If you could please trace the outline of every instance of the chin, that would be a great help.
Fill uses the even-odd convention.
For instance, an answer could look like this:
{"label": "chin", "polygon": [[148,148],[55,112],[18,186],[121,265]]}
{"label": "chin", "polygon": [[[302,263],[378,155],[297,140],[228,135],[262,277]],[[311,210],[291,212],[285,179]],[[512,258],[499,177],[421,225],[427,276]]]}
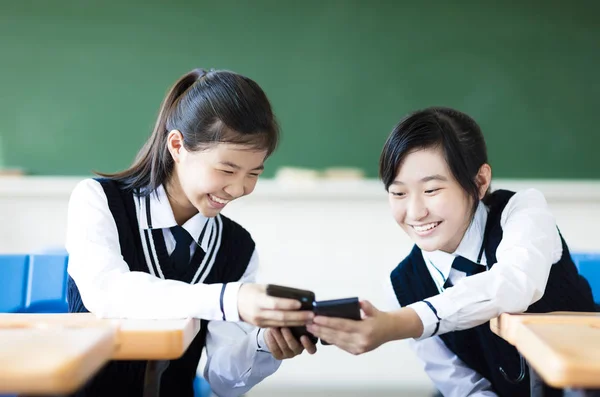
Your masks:
{"label": "chin", "polygon": [[428,244],[423,244],[417,243],[417,245],[422,251],[431,252],[437,251],[440,248],[436,245]]}
{"label": "chin", "polygon": [[436,241],[419,241],[418,239],[414,241],[416,242],[415,243],[422,251],[433,252],[441,249],[443,245]]}
{"label": "chin", "polygon": [[213,208],[202,206],[197,206],[198,211],[205,217],[209,218],[216,217],[222,211]]}

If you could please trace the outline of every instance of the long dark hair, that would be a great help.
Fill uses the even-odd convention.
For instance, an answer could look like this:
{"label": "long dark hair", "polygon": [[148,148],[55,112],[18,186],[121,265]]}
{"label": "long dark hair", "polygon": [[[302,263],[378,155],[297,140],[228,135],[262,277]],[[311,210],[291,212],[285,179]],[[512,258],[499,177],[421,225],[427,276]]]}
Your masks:
{"label": "long dark hair", "polygon": [[394,127],[385,144],[381,154],[379,166],[379,175],[387,191],[396,177],[399,167],[406,156],[416,150],[440,147],[443,151],[447,164],[454,177],[472,200],[475,209],[479,200],[479,189],[477,184],[476,177],[481,166],[488,162],[487,151],[485,141],[479,125],[469,116],[459,111],[450,108],[440,107],[430,107],[410,114],[402,120]]}
{"label": "long dark hair", "polygon": [[156,123],[151,136],[139,152],[132,166],[125,170],[114,174],[100,173],[96,174],[122,182],[124,189],[139,190],[142,195],[148,194],[167,181],[173,171],[173,160],[167,148],[167,136],[170,131],[177,130],[182,134],[184,147],[191,151],[202,150],[221,142],[247,145],[251,149],[266,150],[268,156],[275,150],[279,137],[279,128],[268,99],[262,89],[252,80],[244,76],[228,71],[195,69],[181,77],[169,90],[161,105]]}

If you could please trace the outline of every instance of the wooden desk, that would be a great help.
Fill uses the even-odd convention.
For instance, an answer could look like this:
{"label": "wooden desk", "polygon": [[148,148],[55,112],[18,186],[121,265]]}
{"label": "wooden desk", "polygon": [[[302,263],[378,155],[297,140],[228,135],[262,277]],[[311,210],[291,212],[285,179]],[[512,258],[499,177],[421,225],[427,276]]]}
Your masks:
{"label": "wooden desk", "polygon": [[[148,361],[146,376],[146,391],[145,396],[154,396],[158,395],[161,374],[167,368],[169,360],[176,359],[182,356],[200,330],[200,320],[195,319],[146,320],[124,319],[100,319],[90,313],[52,314],[0,314],[0,326],[7,324],[13,327],[13,334],[20,334],[34,329],[38,331],[36,335],[41,347],[49,341],[61,340],[68,346],[70,335],[79,331],[82,335],[98,329],[110,330],[110,348],[108,356],[99,355],[101,362],[89,373],[82,382],[86,380],[98,370],[110,359],[117,360],[139,360]],[[34,350],[28,349],[23,345],[19,345],[26,353],[22,357],[35,357]],[[0,354],[7,364],[12,359],[1,349]],[[86,345],[79,348],[78,352],[82,354],[80,361],[85,357],[82,350],[85,346],[90,347]],[[48,375],[56,378],[54,372]],[[78,383],[75,387],[79,387],[83,383]],[[60,356],[64,361],[68,358]],[[19,391],[29,393],[24,389]],[[27,340],[23,335],[23,342]],[[44,390],[42,387],[35,390]],[[55,389],[45,388],[49,391]],[[29,379],[35,379],[32,375]]]}
{"label": "wooden desk", "polygon": [[200,320],[187,318],[188,319],[154,320],[135,320],[131,319],[121,320],[109,320],[118,327],[117,338],[117,346],[112,359],[119,360],[170,360],[179,358],[183,355],[200,330]]}
{"label": "wooden desk", "polygon": [[33,324],[49,328],[83,328],[103,326],[113,327],[116,331],[115,348],[110,359],[119,360],[169,360],[181,357],[185,352],[200,329],[200,320],[196,319],[143,320],[127,319],[99,319],[91,313],[48,314],[6,314],[0,313],[0,325],[4,323],[17,324],[21,327],[29,327]]}
{"label": "wooden desk", "polygon": [[49,324],[43,321],[24,321],[16,315],[1,314],[0,319],[0,393],[53,394],[66,394],[74,392],[96,373],[112,356],[115,348],[116,334],[115,328],[104,323],[88,323],[86,327],[73,327]]}
{"label": "wooden desk", "polygon": [[559,388],[600,388],[600,313],[584,313],[556,312],[545,314],[521,314],[515,315],[503,314],[496,319],[492,320],[490,324],[492,331],[514,345],[531,366],[547,384]]}

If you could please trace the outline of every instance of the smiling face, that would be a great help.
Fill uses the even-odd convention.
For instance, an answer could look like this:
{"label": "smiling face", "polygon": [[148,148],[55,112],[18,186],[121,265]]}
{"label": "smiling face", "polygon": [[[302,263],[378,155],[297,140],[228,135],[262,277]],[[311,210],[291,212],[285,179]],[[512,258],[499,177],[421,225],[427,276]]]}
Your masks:
{"label": "smiling face", "polygon": [[396,221],[421,250],[430,251],[441,250],[450,253],[454,252],[460,243],[470,223],[472,216],[472,200],[453,176],[449,169],[441,149],[435,148],[418,150],[408,154],[400,165],[395,178],[389,188],[389,200],[393,215]]}
{"label": "smiling face", "polygon": [[174,160],[174,174],[169,183],[169,198],[175,215],[178,222],[187,220],[197,212],[207,217],[215,217],[231,201],[249,194],[254,190],[257,181],[263,170],[267,152],[254,150],[244,145],[225,143],[217,143],[204,150],[196,151],[187,151],[175,137],[169,140],[169,147]]}

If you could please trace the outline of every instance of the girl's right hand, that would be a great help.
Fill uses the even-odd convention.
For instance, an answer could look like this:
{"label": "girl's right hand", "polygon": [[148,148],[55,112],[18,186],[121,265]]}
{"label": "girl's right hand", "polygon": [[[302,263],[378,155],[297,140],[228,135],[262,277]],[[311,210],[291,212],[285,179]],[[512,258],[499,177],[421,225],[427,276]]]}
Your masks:
{"label": "girl's right hand", "polygon": [[311,322],[314,316],[311,311],[298,311],[301,306],[300,302],[294,299],[279,298],[266,295],[266,285],[256,284],[243,284],[240,288],[238,295],[238,311],[241,320],[262,328],[273,327],[282,327],[301,326]]}

